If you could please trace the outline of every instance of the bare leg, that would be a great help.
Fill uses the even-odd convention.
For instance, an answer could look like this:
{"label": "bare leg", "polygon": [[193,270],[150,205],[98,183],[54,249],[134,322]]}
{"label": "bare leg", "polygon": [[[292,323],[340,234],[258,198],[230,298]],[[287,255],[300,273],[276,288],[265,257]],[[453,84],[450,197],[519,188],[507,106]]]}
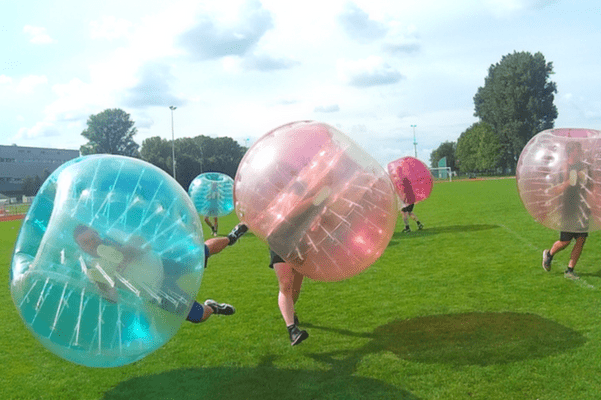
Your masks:
{"label": "bare leg", "polygon": [[553,245],[550,251],[550,255],[553,256],[557,253],[565,249],[570,243],[570,241],[561,241],[557,240]]}
{"label": "bare leg", "polygon": [[304,277],[290,266],[288,263],[275,263],[274,268],[279,282],[278,305],[283,318],[287,326],[294,325],[294,305],[300,294],[302,283]]}
{"label": "bare leg", "polygon": [[577,263],[581,254],[584,244],[586,240],[586,237],[577,237],[571,253],[569,262],[568,266],[573,269]]}

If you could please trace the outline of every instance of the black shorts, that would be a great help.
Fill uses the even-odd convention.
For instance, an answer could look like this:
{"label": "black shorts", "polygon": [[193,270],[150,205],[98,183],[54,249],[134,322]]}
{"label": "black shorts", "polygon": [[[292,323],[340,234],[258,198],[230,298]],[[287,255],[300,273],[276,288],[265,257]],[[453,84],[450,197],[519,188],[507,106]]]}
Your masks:
{"label": "black shorts", "polygon": [[412,212],[414,208],[414,204],[411,204],[401,209],[402,212]]}
{"label": "black shorts", "polygon": [[572,239],[576,239],[580,237],[584,237],[584,238],[588,237],[588,232],[577,232],[579,233],[573,232],[569,232],[561,231],[560,234],[560,238],[559,240],[563,242],[568,242],[572,240]]}
{"label": "black shorts", "polygon": [[273,269],[273,265],[277,263],[285,263],[286,261],[280,257],[277,253],[273,252],[270,248],[270,261],[269,268]]}

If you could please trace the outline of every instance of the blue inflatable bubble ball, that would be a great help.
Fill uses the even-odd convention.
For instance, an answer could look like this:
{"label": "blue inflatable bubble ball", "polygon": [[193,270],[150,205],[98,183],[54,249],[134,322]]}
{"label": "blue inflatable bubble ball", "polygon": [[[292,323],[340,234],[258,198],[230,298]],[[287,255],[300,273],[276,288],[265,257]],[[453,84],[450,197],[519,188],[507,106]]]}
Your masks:
{"label": "blue inflatable bubble ball", "polygon": [[188,192],[199,214],[204,216],[217,217],[228,215],[234,210],[233,192],[234,180],[226,174],[214,172],[209,172],[198,175],[190,184]]}
{"label": "blue inflatable bubble ball", "polygon": [[46,348],[68,361],[91,367],[116,367],[137,361],[159,348],[172,338],[186,318],[200,287],[204,266],[204,241],[199,217],[184,189],[165,172],[139,159],[109,155],[83,156],[62,165],[44,182],[26,216],[17,239],[10,272],[10,287],[13,300],[27,327]]}

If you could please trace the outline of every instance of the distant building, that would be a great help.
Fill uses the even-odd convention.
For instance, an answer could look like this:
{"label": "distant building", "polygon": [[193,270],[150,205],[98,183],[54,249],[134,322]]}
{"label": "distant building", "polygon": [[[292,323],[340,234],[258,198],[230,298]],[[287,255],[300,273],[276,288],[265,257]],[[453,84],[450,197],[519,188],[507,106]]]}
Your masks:
{"label": "distant building", "polygon": [[50,148],[24,147],[14,145],[10,146],[0,145],[0,193],[12,196],[21,194],[24,179],[28,176],[34,178],[35,176],[44,177],[45,171],[51,173],[62,164],[72,159],[79,157],[79,150],[54,149]]}

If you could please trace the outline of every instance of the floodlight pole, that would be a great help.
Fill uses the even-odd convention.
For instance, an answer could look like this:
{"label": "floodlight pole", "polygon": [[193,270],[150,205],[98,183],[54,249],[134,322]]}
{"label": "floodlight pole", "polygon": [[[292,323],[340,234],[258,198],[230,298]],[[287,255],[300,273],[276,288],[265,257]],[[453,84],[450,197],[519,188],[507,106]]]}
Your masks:
{"label": "floodlight pole", "polygon": [[173,178],[176,179],[176,162],[175,158],[174,141],[174,128],[173,115],[173,111],[178,107],[173,106],[168,107],[171,111],[172,132],[172,151],[173,171]]}
{"label": "floodlight pole", "polygon": [[417,158],[417,144],[416,140],[415,131],[416,125],[411,125],[412,129],[413,128],[414,143],[414,148],[415,158]]}

